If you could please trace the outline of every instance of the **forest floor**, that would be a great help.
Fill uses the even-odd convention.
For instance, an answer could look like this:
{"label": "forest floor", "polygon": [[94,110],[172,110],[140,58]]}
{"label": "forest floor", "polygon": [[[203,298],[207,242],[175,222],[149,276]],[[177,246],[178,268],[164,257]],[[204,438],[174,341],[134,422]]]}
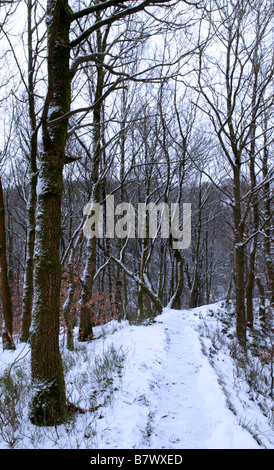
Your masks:
{"label": "forest floor", "polygon": [[[71,352],[62,347],[62,351],[68,400],[78,407],[78,411],[65,424],[55,427],[37,428],[28,423],[27,412],[31,391],[30,382],[30,357],[28,346],[18,343],[15,352],[3,352],[0,356],[0,367],[2,404],[0,408],[0,448],[111,449],[274,449],[273,401],[270,395],[270,365],[262,351],[251,357],[241,352],[232,333],[233,322],[221,303],[189,310],[174,311],[166,308],[162,314],[146,324],[134,324],[113,321],[106,325],[95,328],[95,340],[86,344],[76,344],[76,350]],[[7,405],[13,408],[13,417],[4,426],[1,414],[7,413],[8,408],[3,405],[8,395],[11,399]],[[12,386],[7,380],[7,370],[13,382]],[[254,347],[253,336],[248,339]]]}

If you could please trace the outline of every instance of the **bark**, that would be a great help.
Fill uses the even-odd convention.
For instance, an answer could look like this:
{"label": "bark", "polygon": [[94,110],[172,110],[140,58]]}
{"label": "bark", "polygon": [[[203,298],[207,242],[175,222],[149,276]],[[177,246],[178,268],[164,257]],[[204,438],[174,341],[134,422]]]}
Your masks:
{"label": "bark", "polygon": [[[109,264],[108,262],[109,280],[109,286],[110,296],[112,303],[113,306],[115,307],[117,304],[115,292],[114,281],[114,275],[113,262],[110,258]],[[111,243],[110,239],[108,239],[106,240],[107,246],[107,250],[109,254],[110,257],[112,252],[111,247]],[[121,316],[119,313],[119,318],[121,318]]]}
{"label": "bark", "polygon": [[147,285],[147,281],[149,281],[148,276],[147,270],[148,262],[148,257],[150,246],[149,246],[151,242],[148,238],[144,238],[141,242],[142,249],[141,253],[140,274],[139,276],[141,281],[139,285],[138,300],[138,311],[140,316],[144,315],[147,317],[152,317],[153,313],[151,306],[151,299],[156,309],[157,312],[158,310],[157,306],[154,301],[149,294],[145,286]]}
{"label": "bark", "polygon": [[4,330],[2,335],[3,345],[3,350],[7,349],[14,350],[15,346],[12,336],[13,328],[13,317],[11,296],[9,283],[8,278],[8,269],[6,249],[6,236],[5,213],[4,200],[2,184],[1,177],[0,179],[0,257],[1,279],[1,296],[3,312],[4,322]]}
{"label": "bark", "polygon": [[265,319],[265,292],[263,284],[260,278],[258,273],[258,269],[256,269],[255,277],[255,281],[259,292],[260,298],[259,312],[259,316],[261,320]]}
{"label": "bark", "polygon": [[[82,288],[80,304],[80,312],[79,341],[89,341],[93,336],[93,317],[92,308],[89,302],[92,297],[94,281],[94,277],[96,272],[97,244],[97,240],[95,236],[87,241],[87,255],[85,269],[81,281]],[[99,176],[101,157],[101,115],[102,105],[99,99],[103,96],[104,72],[102,66],[97,66],[97,78],[95,98],[95,106],[93,112],[93,121],[94,125],[93,140],[92,175],[91,173],[92,183],[92,198],[94,203],[100,202],[100,195]],[[98,51],[102,53],[102,42],[101,31],[97,30],[97,43]]]}
{"label": "bark", "polygon": [[[118,319],[122,317],[121,312],[121,302],[118,302],[118,297],[116,297],[115,284],[114,278],[115,280],[115,278],[113,262],[110,258],[108,265],[109,287],[110,297],[114,310],[113,313],[117,313],[117,307],[120,312],[118,315]],[[108,237],[106,240],[106,247],[107,251],[109,254],[110,257],[112,253],[111,241]],[[102,198],[105,202],[106,198],[106,183],[105,178],[102,184]],[[104,226],[106,226],[106,211],[105,209],[104,216]],[[104,291],[104,289],[101,290]]]}
{"label": "bark", "polygon": [[245,272],[244,267],[245,255],[243,247],[242,248],[241,244],[235,248],[235,261],[236,269],[235,278],[236,300],[236,333],[239,340],[241,344],[246,345],[246,326],[245,303]]}
{"label": "bark", "polygon": [[64,119],[60,121],[48,123],[68,112],[70,108],[69,44],[70,10],[67,1],[52,1],[48,0],[48,92],[43,113],[42,129],[43,133],[43,152],[40,166],[37,196],[37,213],[34,264],[34,291],[33,314],[31,332],[31,359],[33,390],[33,398],[30,407],[30,420],[37,425],[53,425],[65,421],[67,414],[64,377],[59,346],[59,324],[61,273],[60,253],[61,221],[61,209],[63,182],[62,175],[65,158],[65,149],[68,121]]}
{"label": "bark", "polygon": [[191,287],[189,303],[189,308],[194,308],[198,306],[198,300],[199,278],[199,266],[200,246],[201,242],[202,220],[202,197],[201,182],[201,178],[199,184],[198,207],[198,221],[197,234],[195,254],[195,259],[194,272],[193,279]]}
{"label": "bark", "polygon": [[76,251],[82,239],[83,233],[81,229],[80,230],[74,244],[73,245],[70,250],[70,254],[68,264],[68,275],[69,285],[67,297],[64,303],[63,307],[63,311],[64,319],[67,331],[67,342],[66,340],[67,349],[73,351],[74,349],[74,339],[73,334],[74,322],[72,316],[72,311],[73,303],[75,292],[74,267],[75,263],[75,257]]}
{"label": "bark", "polygon": [[[142,285],[139,285],[138,298],[138,315],[142,317],[144,316],[144,290]],[[141,252],[140,269],[140,279],[143,283],[144,270],[145,260],[145,254],[146,250],[145,245],[145,240],[141,240],[141,244],[142,248]]]}
{"label": "bark", "polygon": [[255,236],[253,241],[252,248],[249,255],[248,276],[246,288],[246,315],[247,323],[250,328],[253,328],[254,317],[253,304],[253,295],[255,279],[255,263],[256,259],[257,241],[257,236]]}
{"label": "bark", "polygon": [[[125,175],[125,137],[126,104],[126,93],[124,88],[122,91],[122,109],[123,117],[121,127],[122,134],[121,137],[121,144],[120,148],[121,152],[120,176],[121,192],[121,202],[123,203],[125,199],[125,187],[124,183]],[[120,291],[121,305],[123,312],[123,317],[127,319],[129,318],[128,296],[127,291],[127,280],[125,272],[118,266],[118,272]],[[123,249],[126,240],[122,239],[120,240],[121,260],[123,264],[125,261],[125,253]]]}
{"label": "bark", "polygon": [[28,0],[28,93],[29,115],[31,136],[30,145],[29,171],[30,177],[27,213],[27,250],[25,268],[24,286],[22,304],[21,329],[20,340],[24,342],[28,340],[30,335],[31,316],[33,293],[33,275],[34,261],[33,261],[35,237],[35,222],[36,200],[37,170],[37,166],[36,162],[37,156],[37,139],[36,122],[33,75],[34,74],[33,63],[32,36],[32,23],[31,19],[32,9],[32,1]]}
{"label": "bark", "polygon": [[183,292],[184,286],[184,259],[179,250],[176,250],[175,254],[175,258],[177,262],[178,270],[178,280],[175,293],[171,301],[170,306],[171,308],[176,309],[180,309],[181,307],[181,297]]}
{"label": "bark", "polygon": [[240,165],[234,165],[234,199],[235,203],[233,209],[235,233],[235,279],[236,301],[236,333],[239,341],[244,347],[246,343],[246,322],[245,299],[245,251],[243,242],[244,234],[244,226],[241,211],[240,169]]}
{"label": "bark", "polygon": [[242,217],[241,196],[241,172],[242,164],[240,147],[240,143],[236,136],[233,119],[233,89],[231,77],[232,48],[233,44],[233,29],[231,26],[228,31],[228,41],[226,63],[226,109],[227,121],[229,132],[230,147],[235,160],[235,162],[231,161],[233,172],[233,190],[234,202],[233,207],[234,229],[235,255],[235,279],[236,301],[236,331],[237,337],[240,343],[245,347],[246,341],[246,322],[245,299],[245,252],[243,243],[244,229],[244,221]]}
{"label": "bark", "polygon": [[158,281],[157,294],[160,299],[162,303],[164,303],[163,292],[163,288],[165,285],[166,265],[166,252],[165,247],[163,243],[161,243],[160,250],[160,256],[159,263],[160,261],[159,274]]}
{"label": "bark", "polygon": [[256,173],[255,166],[256,148],[255,144],[256,132],[256,117],[257,113],[256,108],[256,99],[258,92],[258,80],[259,66],[258,68],[257,46],[254,51],[253,64],[254,82],[252,96],[252,112],[250,128],[250,138],[251,142],[249,155],[250,159],[249,165],[250,167],[251,203],[253,219],[253,228],[254,234],[249,257],[248,276],[246,290],[246,314],[248,326],[252,328],[254,320],[253,303],[253,295],[255,280],[255,268],[258,236],[257,234],[259,227],[259,211],[258,196],[256,190]]}
{"label": "bark", "polygon": [[269,169],[269,153],[268,149],[269,145],[267,137],[267,118],[265,117],[264,124],[265,128],[264,141],[263,166],[263,177],[265,182],[263,190],[264,198],[264,212],[265,224],[264,245],[264,249],[269,288],[269,293],[270,303],[274,306],[274,266],[273,259],[271,254],[272,250],[271,235],[271,214],[271,190],[270,183],[271,173]]}
{"label": "bark", "polygon": [[74,346],[73,329],[74,323],[73,325],[73,320],[71,316],[71,311],[73,303],[75,289],[74,276],[73,264],[71,261],[68,265],[69,279],[69,289],[66,301],[64,305],[63,310],[64,319],[67,331],[66,336],[66,345],[68,350],[73,351],[74,351]]}

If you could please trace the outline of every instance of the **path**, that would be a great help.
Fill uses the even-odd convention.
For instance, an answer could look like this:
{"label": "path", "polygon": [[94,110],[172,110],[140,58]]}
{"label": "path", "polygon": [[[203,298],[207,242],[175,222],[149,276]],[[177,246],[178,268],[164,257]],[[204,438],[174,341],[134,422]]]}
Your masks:
{"label": "path", "polygon": [[237,424],[237,420],[233,413],[227,408],[225,396],[220,386],[216,375],[206,357],[202,354],[197,332],[191,327],[191,322],[187,320],[189,312],[175,312],[162,317],[167,339],[167,356],[166,363],[161,374],[155,375],[155,381],[153,390],[150,396],[150,409],[153,416],[151,427],[150,446],[156,448],[169,445],[173,448],[236,448],[240,445],[249,448],[255,448],[259,447],[250,434]]}
{"label": "path", "polygon": [[238,419],[227,407],[225,395],[218,381],[217,376],[207,358],[203,355],[199,339],[188,311],[165,311],[152,325],[132,327],[130,334],[123,335],[123,330],[119,333],[121,342],[129,351],[129,360],[124,375],[122,387],[114,407],[104,422],[103,442],[98,447],[149,449],[200,449],[225,448],[229,449],[244,448],[259,448],[258,444],[250,434],[238,424]]}

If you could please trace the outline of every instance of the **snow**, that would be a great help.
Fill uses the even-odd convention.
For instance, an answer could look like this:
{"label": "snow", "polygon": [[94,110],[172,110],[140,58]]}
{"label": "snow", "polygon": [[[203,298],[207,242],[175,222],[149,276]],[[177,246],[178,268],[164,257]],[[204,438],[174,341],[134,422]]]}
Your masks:
{"label": "snow", "polygon": [[[217,377],[202,351],[198,335],[189,321],[188,312],[168,311],[157,317],[157,323],[152,325],[132,328],[130,336],[132,342],[130,366],[125,373],[123,391],[120,397],[119,404],[111,415],[106,417],[101,427],[108,430],[101,434],[101,440],[107,440],[104,447],[113,446],[117,448],[177,449],[242,448],[252,449],[260,447],[249,433],[240,426],[232,412],[227,409],[224,395],[218,383]],[[122,345],[126,339],[121,337],[126,333],[124,329],[120,334]],[[131,424],[130,429],[125,424],[125,420]]]}
{"label": "snow", "polygon": [[[274,448],[274,431],[256,403],[248,398],[245,388],[233,387],[233,368],[231,357],[221,351],[217,357],[218,370],[212,365],[205,351],[207,338],[201,342],[200,326],[206,322],[207,328],[213,327],[215,319],[208,313],[220,306],[178,311],[167,308],[153,321],[146,325],[133,325],[125,321],[119,322],[113,321],[106,325],[94,328],[97,339],[84,345],[80,344],[75,352],[63,351],[65,364],[71,363],[66,370],[67,395],[72,402],[88,411],[76,415],[72,421],[55,428],[36,428],[25,420],[17,434],[16,448],[59,448],[128,449],[249,449]],[[7,367],[21,354],[25,372],[30,366],[30,354],[26,354],[29,348],[19,344],[15,352],[4,351],[0,357],[0,371]],[[111,356],[111,351],[123,356],[123,363],[110,374],[103,369],[101,357]],[[0,429],[0,448],[8,448]],[[233,403],[233,412],[229,404]]]}
{"label": "snow", "polygon": [[48,183],[44,177],[40,175],[39,175],[37,179],[37,183],[36,190],[37,197],[38,197],[45,192],[47,187],[48,187]]}

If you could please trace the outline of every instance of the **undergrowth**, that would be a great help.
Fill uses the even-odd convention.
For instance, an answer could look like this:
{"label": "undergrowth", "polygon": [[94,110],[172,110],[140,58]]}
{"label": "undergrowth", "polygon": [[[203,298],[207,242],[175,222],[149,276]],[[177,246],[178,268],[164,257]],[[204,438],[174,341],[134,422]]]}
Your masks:
{"label": "undergrowth", "polygon": [[102,416],[103,407],[111,404],[122,380],[126,354],[122,347],[116,347],[112,344],[106,347],[98,353],[95,346],[81,344],[72,352],[62,347],[62,355],[65,378],[69,416],[67,422],[59,426],[39,428],[31,424],[28,418],[28,409],[31,398],[32,389],[29,358],[25,358],[21,361],[5,369],[0,376],[0,448],[60,448],[60,442],[66,442],[66,448],[91,448],[95,446],[96,438],[96,423]]}

